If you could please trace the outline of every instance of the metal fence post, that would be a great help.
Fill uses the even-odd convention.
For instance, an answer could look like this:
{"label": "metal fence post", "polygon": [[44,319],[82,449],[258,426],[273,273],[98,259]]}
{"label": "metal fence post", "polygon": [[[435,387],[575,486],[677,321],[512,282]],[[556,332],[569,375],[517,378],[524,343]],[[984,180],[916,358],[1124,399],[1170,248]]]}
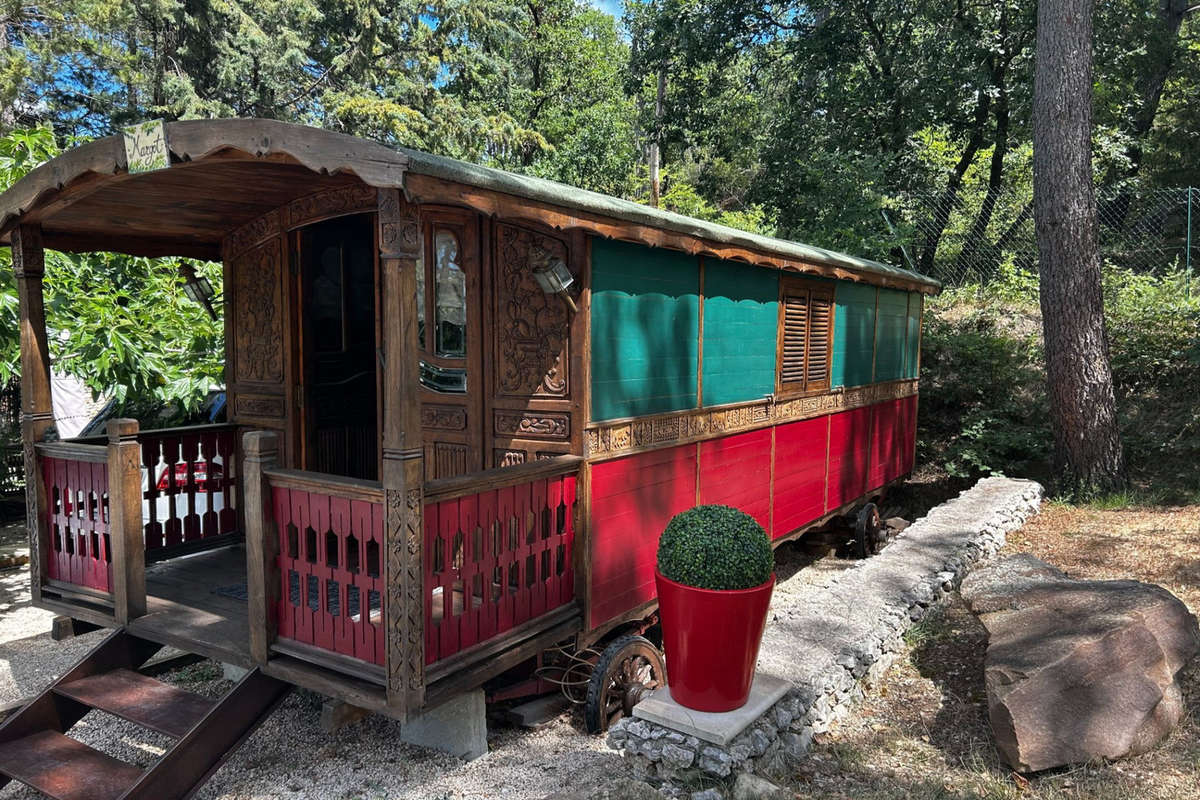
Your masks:
{"label": "metal fence post", "polygon": [[1192,274],[1192,203],[1193,187],[1189,186],[1187,190],[1187,223],[1186,244],[1185,267],[1185,296],[1190,298],[1191,294]]}

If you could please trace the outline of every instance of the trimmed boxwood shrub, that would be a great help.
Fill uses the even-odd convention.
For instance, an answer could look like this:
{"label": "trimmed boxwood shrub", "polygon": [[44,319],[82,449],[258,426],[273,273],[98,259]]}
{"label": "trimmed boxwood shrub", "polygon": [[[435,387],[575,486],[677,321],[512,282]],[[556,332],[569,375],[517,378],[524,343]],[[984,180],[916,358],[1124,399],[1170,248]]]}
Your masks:
{"label": "trimmed boxwood shrub", "polygon": [[660,537],[657,555],[658,570],[666,577],[679,583],[699,588],[719,590],[739,590],[758,586],[769,580],[774,568],[773,551],[766,533],[753,517],[736,508],[720,505],[701,505],[680,513],[673,517]]}

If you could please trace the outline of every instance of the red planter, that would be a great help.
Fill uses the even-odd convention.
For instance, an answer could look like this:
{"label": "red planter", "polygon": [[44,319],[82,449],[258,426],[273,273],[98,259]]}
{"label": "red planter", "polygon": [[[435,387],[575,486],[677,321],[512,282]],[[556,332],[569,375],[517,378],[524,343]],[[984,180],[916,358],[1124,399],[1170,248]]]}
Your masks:
{"label": "red planter", "polygon": [[667,677],[670,694],[680,705],[700,711],[715,712],[731,711],[744,705],[748,699],[775,577],[755,588],[724,591],[695,588],[671,580],[655,570],[667,665]]}

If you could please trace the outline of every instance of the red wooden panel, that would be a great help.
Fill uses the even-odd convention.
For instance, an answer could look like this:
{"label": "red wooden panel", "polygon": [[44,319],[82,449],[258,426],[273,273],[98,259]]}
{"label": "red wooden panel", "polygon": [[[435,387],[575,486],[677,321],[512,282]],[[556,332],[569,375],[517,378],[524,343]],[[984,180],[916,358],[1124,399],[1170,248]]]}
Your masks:
{"label": "red wooden panel", "polygon": [[754,517],[765,530],[770,530],[771,450],[771,428],[767,428],[705,441],[700,444],[700,503],[727,505],[740,509]]}
{"label": "red wooden panel", "polygon": [[907,425],[902,440],[902,444],[899,474],[907,474],[912,472],[915,466],[916,444],[918,412],[918,395],[913,395],[902,400],[903,407],[902,418]]}
{"label": "red wooden panel", "polygon": [[[143,431],[138,437],[142,450],[142,465],[146,476],[145,505],[148,509],[148,519],[145,524],[146,546],[148,552],[164,546],[200,540],[237,531],[237,484],[236,429],[229,427],[214,427],[180,432]],[[160,499],[164,499],[163,508],[159,507]]]}
{"label": "red wooden panel", "polygon": [[591,565],[592,571],[591,595],[592,599],[590,626],[596,627],[654,598],[655,594],[653,579],[658,537],[672,516],[695,505],[696,492],[696,445],[682,445],[596,464],[592,471]]}
{"label": "red wooden panel", "polygon": [[42,458],[47,506],[46,517],[47,539],[43,546],[47,547],[47,577],[104,592],[111,591],[111,562],[108,508],[108,477],[106,464],[51,458]]}
{"label": "red wooden panel", "polygon": [[825,511],[833,510],[867,493],[867,462],[871,448],[870,431],[872,412],[870,407],[838,413],[830,418],[829,443],[828,486]]}
{"label": "red wooden panel", "polygon": [[820,417],[777,426],[775,431],[774,520],[772,536],[776,538],[786,535],[819,518],[825,513],[827,451],[829,439],[830,417]]}
{"label": "red wooden panel", "polygon": [[868,475],[869,489],[873,489],[883,485],[899,475],[902,463],[904,446],[903,442],[907,426],[903,420],[901,400],[892,400],[872,406],[872,433],[869,471]]}

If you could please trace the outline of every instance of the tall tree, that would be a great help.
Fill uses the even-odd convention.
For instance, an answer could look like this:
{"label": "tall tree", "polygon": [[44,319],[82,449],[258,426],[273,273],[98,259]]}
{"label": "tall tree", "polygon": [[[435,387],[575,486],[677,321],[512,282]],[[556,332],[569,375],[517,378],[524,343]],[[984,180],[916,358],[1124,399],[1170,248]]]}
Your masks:
{"label": "tall tree", "polygon": [[1117,419],[1104,316],[1091,156],[1093,84],[1092,49],[1094,0],[1042,0],[1038,9],[1035,80],[1033,108],[1035,221],[1039,255],[1040,290],[1056,468],[1067,492],[1084,495],[1123,488],[1127,482]]}

